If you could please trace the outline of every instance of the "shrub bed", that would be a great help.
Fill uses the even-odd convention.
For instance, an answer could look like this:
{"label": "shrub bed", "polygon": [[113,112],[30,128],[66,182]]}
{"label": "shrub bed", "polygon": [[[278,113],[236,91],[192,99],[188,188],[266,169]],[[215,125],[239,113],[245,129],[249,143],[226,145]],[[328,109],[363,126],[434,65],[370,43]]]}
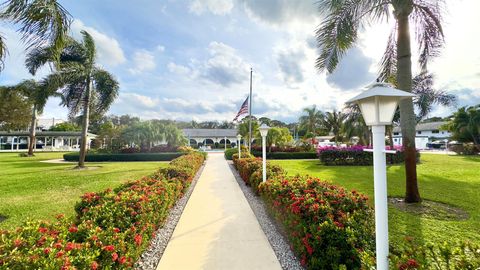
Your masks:
{"label": "shrub bed", "polygon": [[[174,152],[172,153],[133,153],[129,154],[123,153],[114,154],[104,153],[87,153],[85,161],[90,162],[97,162],[128,161],[170,161],[183,155],[187,153],[181,152]],[[66,161],[79,161],[79,153],[68,153],[63,156]]]}
{"label": "shrub bed", "polygon": [[309,269],[338,269],[341,264],[348,269],[357,269],[361,267],[362,251],[371,249],[374,245],[374,234],[373,213],[367,202],[367,197],[354,191],[350,192],[342,188],[322,181],[316,178],[304,177],[286,177],[284,171],[279,167],[268,165],[267,183],[261,183],[261,159],[249,158],[242,158],[234,161],[239,173],[243,180],[261,195],[271,213],[283,227],[286,232],[293,250],[301,259],[301,263]]}
{"label": "shrub bed", "polygon": [[[360,146],[354,146],[352,147],[346,147],[342,148],[332,147],[321,147],[317,149],[318,156],[320,160],[324,165],[331,166],[354,166],[373,165],[373,153],[364,151],[366,147]],[[386,160],[387,164],[398,164],[404,162],[405,158],[404,152],[399,149],[395,149],[397,150],[395,154],[386,154]]]}
{"label": "shrub bed", "polygon": [[[267,159],[317,159],[318,157],[317,153],[313,152],[267,152],[266,155]],[[262,152],[254,151],[252,151],[253,155],[257,157],[261,157],[262,156]]]}
{"label": "shrub bed", "polygon": [[[59,216],[57,221],[52,223],[42,221],[28,222],[14,231],[0,231],[0,268],[5,269],[130,269],[148,245],[153,233],[164,221],[170,209],[188,186],[205,159],[205,155],[198,153],[192,153],[175,159],[168,167],[168,174],[161,170],[148,177],[132,182],[127,183],[113,190],[109,189],[98,193],[86,193],[75,207],[77,215],[71,220]],[[173,173],[178,168],[184,168],[181,172]]]}

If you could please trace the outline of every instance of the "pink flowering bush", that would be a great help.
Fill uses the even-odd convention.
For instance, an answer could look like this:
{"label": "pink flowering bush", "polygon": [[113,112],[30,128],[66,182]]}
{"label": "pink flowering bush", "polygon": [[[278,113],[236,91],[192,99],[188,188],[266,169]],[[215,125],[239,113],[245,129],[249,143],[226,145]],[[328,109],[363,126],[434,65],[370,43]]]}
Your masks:
{"label": "pink flowering bush", "polygon": [[169,210],[189,185],[195,174],[203,163],[205,156],[199,153],[192,153],[180,157],[171,162],[167,170],[160,170],[150,177],[145,177],[136,181],[127,183],[113,190],[109,189],[98,193],[92,192],[84,194],[75,207],[77,214],[74,220],[58,217],[57,221],[52,223],[41,221],[27,222],[22,226],[13,231],[0,231],[0,269],[131,269],[149,243],[153,234],[165,220]]}

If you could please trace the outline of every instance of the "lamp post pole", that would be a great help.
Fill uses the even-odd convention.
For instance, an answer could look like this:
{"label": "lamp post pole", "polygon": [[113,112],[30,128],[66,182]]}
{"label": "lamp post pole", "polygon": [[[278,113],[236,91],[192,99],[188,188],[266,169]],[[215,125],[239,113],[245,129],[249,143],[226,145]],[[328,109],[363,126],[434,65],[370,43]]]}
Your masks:
{"label": "lamp post pole", "polygon": [[270,128],[267,125],[263,124],[259,127],[260,134],[262,138],[262,181],[265,182],[266,182],[266,137]]}
{"label": "lamp post pole", "polygon": [[377,260],[377,269],[382,270],[388,269],[388,256],[389,252],[388,235],[388,210],[387,187],[386,163],[385,142],[385,126],[381,125],[374,125],[372,128],[373,139],[374,183],[375,211],[376,248]]}
{"label": "lamp post pole", "polygon": [[241,156],[241,147],[240,142],[241,144],[241,137],[242,137],[239,133],[237,136],[237,141],[238,141],[237,145],[238,151],[238,157],[240,160]]}

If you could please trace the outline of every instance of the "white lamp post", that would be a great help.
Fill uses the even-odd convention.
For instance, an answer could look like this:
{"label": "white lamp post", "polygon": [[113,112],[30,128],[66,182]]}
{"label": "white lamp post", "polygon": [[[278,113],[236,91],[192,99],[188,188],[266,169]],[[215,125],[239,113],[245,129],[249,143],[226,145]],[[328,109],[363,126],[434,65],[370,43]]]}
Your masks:
{"label": "white lamp post", "polygon": [[266,126],[268,125],[262,124],[259,128],[260,133],[262,138],[262,178],[263,182],[266,182],[266,137],[270,128],[270,127]]}
{"label": "white lamp post", "polygon": [[238,144],[237,142],[238,153],[238,157],[240,160],[241,156],[241,148],[240,144],[242,136],[239,134],[237,136],[237,140]]}
{"label": "white lamp post", "polygon": [[416,96],[410,93],[396,89],[389,84],[383,83],[375,83],[366,87],[366,90],[357,96],[346,102],[349,103],[355,103],[359,105],[361,111],[366,124],[372,127],[373,139],[374,173],[375,218],[377,270],[384,270],[388,269],[388,257],[389,253],[388,236],[388,212],[386,162],[385,139],[385,126],[391,124],[399,101],[406,98],[411,98]]}

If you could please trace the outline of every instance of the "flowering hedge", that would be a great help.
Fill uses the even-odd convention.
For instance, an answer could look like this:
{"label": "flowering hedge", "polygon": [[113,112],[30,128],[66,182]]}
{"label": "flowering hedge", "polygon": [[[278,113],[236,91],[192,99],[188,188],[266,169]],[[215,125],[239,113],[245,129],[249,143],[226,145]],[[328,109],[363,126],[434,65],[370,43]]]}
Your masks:
{"label": "flowering hedge", "polygon": [[362,251],[372,249],[374,245],[374,229],[372,209],[368,206],[367,197],[354,191],[350,192],[345,189],[311,177],[287,177],[281,168],[274,166],[268,165],[267,183],[261,183],[261,159],[246,158],[234,160],[237,169],[243,180],[255,190],[258,186],[258,191],[272,214],[283,226],[286,232],[293,250],[301,258],[301,262],[307,269],[338,269],[338,266],[343,265],[348,269],[357,269],[361,267]]}
{"label": "flowering hedge", "polygon": [[[373,153],[364,151],[368,147],[362,146],[340,147],[325,146],[317,148],[317,153],[320,160],[323,164],[328,165],[350,165],[354,166],[363,165],[373,165]],[[386,157],[387,164],[396,164],[404,162],[405,158],[404,154],[403,149],[399,148],[393,148],[397,152],[394,154],[387,154]]]}
{"label": "flowering hedge", "polygon": [[[151,176],[132,182],[127,183],[113,190],[109,189],[98,193],[93,192],[84,194],[81,201],[74,207],[78,215],[72,220],[58,217],[56,222],[51,223],[43,221],[27,222],[14,231],[0,231],[0,268],[5,269],[128,269],[132,267],[148,244],[153,234],[167,217],[168,211],[189,185],[196,173],[203,163],[205,156],[199,153],[192,153],[173,160],[165,170],[160,170]],[[174,173],[176,169],[182,168],[181,172]]]}

